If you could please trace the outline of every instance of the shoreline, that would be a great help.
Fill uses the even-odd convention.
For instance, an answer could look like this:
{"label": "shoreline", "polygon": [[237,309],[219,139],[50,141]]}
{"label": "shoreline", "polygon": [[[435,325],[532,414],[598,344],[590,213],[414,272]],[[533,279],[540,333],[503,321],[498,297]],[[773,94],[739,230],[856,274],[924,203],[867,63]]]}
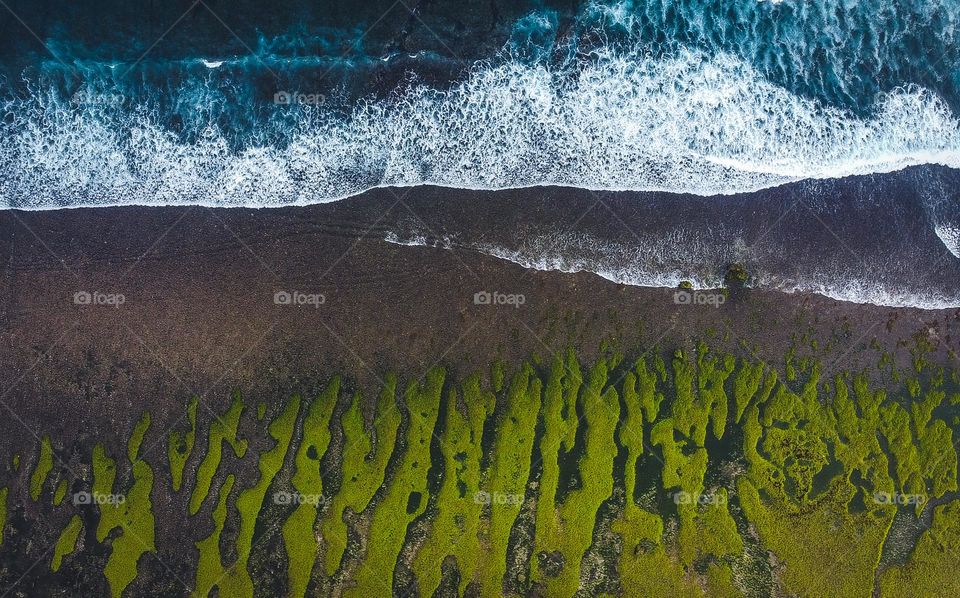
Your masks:
{"label": "shoreline", "polygon": [[[28,570],[44,546],[28,542],[37,532],[36,521],[54,521],[44,539],[66,526],[65,514],[81,513],[87,545],[67,560],[65,573],[77,587],[103,589],[103,545],[92,536],[99,519],[94,508],[72,506],[53,511],[45,490],[39,502],[28,496],[39,438],[53,439],[56,480],[71,479],[70,492],[84,491],[92,478],[90,459],[97,444],[118,459],[119,490],[130,487],[133,466],[123,461],[131,431],[149,420],[139,451],[156,476],[149,509],[156,519],[156,558],[142,557],[132,591],[162,588],[172,594],[202,584],[193,574],[197,552],[181,548],[207,533],[218,493],[212,489],[196,515],[187,516],[188,491],[170,492],[171,474],[166,454],[169,431],[188,431],[187,406],[193,395],[199,397],[197,442],[183,475],[200,485],[198,465],[216,422],[225,416],[237,391],[247,406],[239,434],[251,441],[247,458],[238,458],[225,445],[220,470],[198,490],[225,488],[227,472],[244,493],[258,486],[263,460],[281,436],[294,446],[307,436],[307,425],[275,426],[303,399],[316,398],[335,376],[342,376],[342,390],[331,422],[339,421],[356,392],[364,421],[373,422],[382,381],[395,372],[401,388],[442,366],[451,385],[478,373],[487,378],[494,362],[506,363],[508,380],[530,367],[542,377],[554,357],[572,347],[585,365],[622,350],[625,364],[645,355],[696,355],[698,341],[750,363],[765,363],[787,380],[791,368],[821,362],[824,380],[861,369],[895,393],[903,392],[901,383],[890,384],[888,367],[910,372],[915,348],[930,365],[957,369],[960,349],[960,310],[930,311],[849,304],[817,296],[733,288],[721,306],[675,303],[674,290],[623,286],[589,273],[569,274],[531,270],[470,249],[399,246],[383,240],[386,232],[410,219],[428,218],[435,230],[470,220],[475,234],[504,228],[507,204],[523,198],[499,197],[478,207],[471,197],[432,210],[443,198],[425,192],[398,203],[387,193],[321,206],[270,211],[187,208],[125,208],[0,215],[0,257],[5,268],[0,294],[0,379],[6,380],[1,402],[15,415],[0,441],[0,459],[23,455],[23,464],[7,471],[11,508],[5,543],[10,584],[27,571],[21,586],[41,593],[64,583],[43,566]],[[278,591],[284,583],[283,549],[276,539],[260,545],[249,561],[259,583]],[[346,466],[344,431],[331,423],[323,489]],[[342,588],[356,571],[358,548],[352,547],[343,569],[330,579],[321,575],[318,588]],[[244,518],[253,517],[232,503],[223,535],[240,546]],[[397,568],[399,588],[411,582],[411,565],[405,558],[418,543],[406,541]],[[265,500],[261,517],[277,527],[288,512]],[[592,227],[614,226],[616,217],[599,209],[583,219]],[[290,489],[290,465],[283,467],[270,488]],[[415,538],[438,509],[429,501],[426,519],[410,523]],[[376,509],[394,509],[402,517],[404,502],[385,499]],[[367,530],[376,508],[352,525]],[[397,439],[397,450],[414,448],[405,433]],[[435,487],[426,481],[422,491],[436,502]],[[517,525],[529,531],[534,523],[522,514]],[[78,291],[90,294],[88,303],[74,303]],[[620,511],[608,505],[601,510],[608,519]],[[440,464],[432,449],[417,454]],[[488,293],[492,300],[476,302],[477,293]],[[597,559],[608,547],[590,548]],[[277,304],[277,292],[290,296]]]}
{"label": "shoreline", "polygon": [[[470,221],[477,237],[503,228],[504,205],[525,199],[503,196],[480,205],[469,199],[435,210],[445,197],[410,195],[400,204],[383,192],[332,204],[270,211],[190,208],[118,208],[0,215],[4,280],[0,293],[0,358],[6,379],[14,380],[29,372],[7,400],[30,409],[38,425],[44,412],[62,412],[57,405],[109,388],[111,397],[129,405],[162,388],[160,403],[180,408],[188,386],[202,388],[217,381],[224,401],[229,388],[275,392],[283,378],[317,382],[333,372],[343,372],[365,387],[389,370],[408,372],[426,369],[429,356],[440,357],[461,371],[486,369],[496,357],[515,362],[574,344],[588,360],[603,340],[613,339],[624,347],[647,346],[673,325],[661,342],[682,345],[728,327],[766,359],[781,359],[795,329],[767,329],[756,322],[800,322],[827,337],[845,323],[853,331],[871,330],[892,343],[935,325],[946,350],[960,352],[959,309],[931,310],[852,304],[814,295],[755,289],[733,290],[722,305],[677,305],[671,289],[619,285],[594,274],[529,270],[463,246],[442,249],[398,245],[383,240],[388,231],[414,223],[436,230]],[[523,306],[474,305],[475,292],[525,295]],[[324,295],[322,305],[275,305],[276,292]],[[124,295],[120,306],[74,304],[77,292]],[[616,217],[597,208],[580,221],[595,229],[617,226]],[[528,217],[540,219],[545,198]]]}

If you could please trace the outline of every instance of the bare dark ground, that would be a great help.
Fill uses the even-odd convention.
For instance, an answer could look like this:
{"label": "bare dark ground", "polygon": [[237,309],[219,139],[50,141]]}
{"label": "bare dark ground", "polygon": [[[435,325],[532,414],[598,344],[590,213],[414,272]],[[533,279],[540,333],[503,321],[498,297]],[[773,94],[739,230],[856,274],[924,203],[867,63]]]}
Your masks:
{"label": "bare dark ground", "polygon": [[[960,351],[960,310],[928,311],[844,303],[817,296],[735,289],[722,307],[676,305],[671,290],[620,286],[594,275],[532,271],[473,251],[395,245],[382,240],[394,222],[436,208],[415,189],[398,201],[393,191],[383,190],[334,204],[270,210],[187,208],[114,208],[0,213],[2,284],[0,288],[0,394],[5,410],[0,438],[0,457],[7,462],[13,454],[35,455],[39,437],[49,433],[58,447],[83,448],[66,460],[77,470],[88,470],[90,444],[103,440],[112,454],[121,454],[132,426],[145,410],[154,418],[141,452],[154,463],[164,462],[166,432],[174,425],[184,426],[184,406],[193,393],[202,396],[201,423],[225,409],[231,390],[240,389],[250,406],[266,401],[270,414],[291,392],[311,393],[337,372],[370,397],[387,370],[397,371],[403,380],[419,377],[435,363],[444,363],[456,378],[487,368],[498,357],[513,365],[535,354],[546,360],[571,345],[589,362],[606,340],[623,349],[629,359],[656,345],[669,349],[705,338],[714,346],[768,362],[782,371],[784,355],[805,334],[818,340],[818,349],[798,347],[798,353],[819,357],[826,373],[877,365],[881,348],[896,354],[899,367],[907,367],[918,338],[934,347],[931,361],[957,366],[955,352]],[[483,291],[524,295],[521,307],[476,305],[473,294]],[[278,291],[324,295],[320,307],[275,304]],[[158,522],[184,512],[181,496],[154,497]],[[77,292],[124,295],[121,306],[75,304]],[[180,539],[163,537],[176,527],[160,526],[157,541],[163,562],[177,562],[161,551],[175,549]],[[156,485],[169,488],[169,472],[158,467]],[[146,566],[162,577],[172,575],[155,563]],[[33,463],[20,467],[21,482],[26,482]],[[23,496],[10,501],[41,509]],[[482,218],[513,218],[517,215],[480,214]],[[197,437],[198,451],[203,452],[206,438]],[[64,525],[51,523],[51,535]]]}

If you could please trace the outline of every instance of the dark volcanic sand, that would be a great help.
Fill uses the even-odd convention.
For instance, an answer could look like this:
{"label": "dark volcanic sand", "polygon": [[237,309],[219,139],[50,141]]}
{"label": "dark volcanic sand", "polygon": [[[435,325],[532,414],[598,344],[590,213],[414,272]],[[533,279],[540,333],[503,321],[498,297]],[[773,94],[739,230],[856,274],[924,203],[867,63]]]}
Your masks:
{"label": "dark volcanic sand", "polygon": [[[311,393],[337,372],[370,395],[387,369],[399,372],[402,380],[417,377],[440,361],[459,379],[501,357],[511,364],[535,354],[548,361],[551,352],[573,345],[589,361],[607,339],[633,357],[656,344],[668,350],[713,335],[711,345],[769,361],[782,371],[785,352],[804,332],[819,340],[819,351],[797,350],[821,358],[827,373],[877,364],[881,352],[869,346],[875,337],[888,350],[918,334],[937,346],[932,361],[955,363],[960,312],[886,308],[839,302],[817,296],[735,289],[722,307],[675,305],[672,290],[620,286],[594,275],[534,271],[470,250],[402,246],[382,240],[400,222],[442,228],[444,220],[471,221],[476,230],[502,230],[548,216],[549,203],[530,203],[539,190],[506,193],[472,213],[465,202],[440,201],[466,192],[413,189],[400,191],[380,190],[334,204],[269,210],[186,208],[113,208],[0,213],[0,255],[5,270],[0,295],[0,398],[8,411],[0,444],[0,458],[24,455],[11,503],[17,506],[5,539],[19,554],[0,575],[12,583],[40,557],[67,521],[26,494],[40,436],[49,434],[74,476],[73,491],[89,486],[91,445],[104,441],[111,455],[122,455],[133,424],[146,409],[153,417],[140,455],[155,465],[165,465],[166,433],[173,425],[184,428],[185,405],[191,394],[201,394],[200,427],[226,408],[232,388],[242,390],[249,406],[266,401],[272,412],[292,392]],[[145,560],[132,592],[182,591],[178,577],[191,584],[191,551],[182,549],[194,520],[209,523],[209,499],[197,519],[183,520],[189,493],[170,494],[169,470],[155,466],[154,511],[157,517],[158,558]],[[256,459],[239,462],[226,453],[214,488],[229,469],[244,488],[257,480]],[[320,307],[276,305],[273,294],[282,290],[325,295]],[[525,295],[521,307],[474,305],[474,293],[485,291]],[[79,291],[122,294],[126,301],[119,307],[74,304]],[[18,587],[30,592],[54,591],[44,565]],[[78,588],[102,587],[102,565],[79,568]],[[261,434],[243,432],[255,454],[269,447]],[[86,522],[87,551],[104,551],[94,540],[95,519]],[[905,344],[896,352],[900,367],[907,367],[911,356]],[[129,466],[120,462],[120,480],[129,480]],[[205,452],[205,435],[198,435],[196,452]],[[589,217],[596,226],[605,213],[598,210]],[[587,200],[567,190],[576,206]],[[265,542],[264,555],[280,549]],[[261,425],[249,416],[241,426]],[[176,577],[159,563],[178,568]]]}
{"label": "dark volcanic sand", "polygon": [[[721,307],[675,305],[672,290],[620,286],[594,275],[533,271],[471,250],[400,246],[382,240],[397,223],[414,220],[430,231],[446,218],[465,220],[465,202],[443,204],[438,197],[470,192],[417,189],[375,191],[333,204],[281,209],[109,208],[0,213],[0,257],[5,268],[0,300],[0,360],[4,400],[28,426],[66,441],[79,431],[98,432],[111,425],[126,431],[145,409],[155,417],[149,436],[161,432],[169,414],[180,417],[189,394],[198,393],[215,409],[226,404],[230,389],[238,388],[253,402],[277,402],[293,391],[310,391],[337,371],[369,388],[390,368],[405,378],[418,376],[438,361],[462,375],[486,367],[498,356],[512,363],[536,353],[545,358],[571,344],[588,358],[609,338],[629,354],[658,342],[668,348],[716,333],[715,344],[732,348],[741,340],[780,369],[792,336],[808,332],[820,341],[820,359],[838,369],[875,365],[880,353],[866,347],[875,336],[888,349],[919,331],[938,343],[940,359],[960,345],[958,310],[930,311],[851,304],[816,296],[740,290]],[[477,228],[505,228],[528,219],[549,217],[523,197],[511,204],[508,193],[535,195],[538,190],[501,193],[495,210],[488,205],[469,215]],[[326,302],[318,307],[275,305],[274,294],[282,290],[324,294]],[[474,305],[474,293],[482,290],[525,295],[522,307]],[[119,307],[74,304],[75,292],[121,293],[126,301]],[[36,440],[21,425],[5,425],[5,441],[28,447]],[[604,211],[597,207],[589,218],[602,220]]]}

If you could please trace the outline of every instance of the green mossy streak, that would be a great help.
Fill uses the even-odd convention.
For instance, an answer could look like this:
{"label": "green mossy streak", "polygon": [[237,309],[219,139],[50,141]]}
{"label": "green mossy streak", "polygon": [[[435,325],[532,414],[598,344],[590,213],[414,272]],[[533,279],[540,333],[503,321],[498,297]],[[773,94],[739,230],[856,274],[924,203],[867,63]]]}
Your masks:
{"label": "green mossy streak", "polygon": [[[110,541],[110,553],[104,571],[114,597],[119,597],[136,576],[140,557],[147,552],[155,552],[154,537],[155,520],[152,510],[151,495],[154,478],[152,469],[139,455],[140,447],[150,423],[150,415],[145,413],[136,425],[128,443],[127,457],[131,467],[133,482],[125,494],[115,489],[116,462],[108,456],[102,444],[95,445],[93,456],[93,492],[100,514],[100,519],[97,529],[97,541],[103,543],[115,528],[122,530]],[[123,501],[97,501],[98,497],[123,496]]]}
{"label": "green mossy streak", "polygon": [[195,444],[197,420],[197,412],[199,404],[199,398],[194,396],[188,405],[187,412],[190,429],[182,434],[176,430],[172,430],[168,436],[168,461],[170,469],[173,491],[178,492],[182,485],[183,474],[186,463],[192,452]]}
{"label": "green mossy streak", "polygon": [[323,489],[320,468],[320,462],[327,450],[331,438],[329,423],[340,394],[340,378],[335,378],[320,395],[311,402],[303,422],[303,436],[295,457],[295,469],[291,484],[298,495],[297,506],[281,528],[288,559],[289,597],[300,597],[305,596],[319,548],[315,527]]}
{"label": "green mossy streak", "polygon": [[52,572],[56,572],[60,569],[63,559],[73,553],[76,549],[78,540],[83,527],[82,521],[79,515],[74,515],[71,519],[60,535],[55,545],[50,567]]}
{"label": "green mossy streak", "polygon": [[44,436],[41,441],[38,461],[30,480],[30,495],[34,502],[38,500],[42,491],[44,483],[53,467],[53,453],[52,444],[49,436]]}
{"label": "green mossy streak", "polygon": [[247,441],[239,439],[237,433],[240,417],[245,408],[239,393],[234,393],[232,404],[222,418],[217,418],[210,424],[208,434],[208,449],[197,471],[194,489],[191,495],[189,506],[189,511],[192,516],[197,513],[208,495],[214,477],[219,467],[222,455],[223,444],[228,443],[237,458],[242,458],[247,451]]}
{"label": "green mossy streak", "polygon": [[379,395],[373,426],[376,443],[375,447],[365,427],[359,395],[355,396],[350,407],[341,418],[344,436],[344,444],[342,452],[342,466],[343,478],[339,492],[332,497],[329,508],[321,520],[320,529],[326,545],[325,558],[325,570],[327,575],[332,575],[339,566],[347,545],[347,526],[343,519],[344,511],[349,508],[356,513],[364,511],[383,482],[388,462],[394,450],[401,421],[401,414],[396,404],[396,376],[389,374]]}
{"label": "green mossy streak", "polygon": [[376,507],[371,521],[365,556],[354,576],[355,584],[344,593],[349,597],[366,597],[390,592],[395,564],[405,540],[407,526],[426,509],[427,501],[427,474],[430,464],[430,448],[446,371],[436,366],[429,371],[422,382],[409,385],[404,395],[404,402],[408,419],[402,456],[392,479],[387,485],[381,501]]}

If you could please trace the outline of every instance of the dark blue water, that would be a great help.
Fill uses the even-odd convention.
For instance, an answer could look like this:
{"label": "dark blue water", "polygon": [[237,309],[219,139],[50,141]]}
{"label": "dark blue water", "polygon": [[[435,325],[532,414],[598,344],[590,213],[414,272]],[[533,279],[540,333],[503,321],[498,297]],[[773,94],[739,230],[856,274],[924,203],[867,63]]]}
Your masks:
{"label": "dark blue water", "polygon": [[[0,99],[0,205],[29,209],[122,205],[286,206],[337,200],[377,187],[423,185],[485,190],[557,185],[607,191],[664,192],[705,196],[751,193],[790,183],[897,172],[910,166],[960,167],[960,56],[957,49],[958,0],[846,1],[518,2],[295,2],[19,2],[0,8]],[[960,253],[957,191],[936,181],[920,181],[907,195],[920,202],[927,226],[953,255]]]}

